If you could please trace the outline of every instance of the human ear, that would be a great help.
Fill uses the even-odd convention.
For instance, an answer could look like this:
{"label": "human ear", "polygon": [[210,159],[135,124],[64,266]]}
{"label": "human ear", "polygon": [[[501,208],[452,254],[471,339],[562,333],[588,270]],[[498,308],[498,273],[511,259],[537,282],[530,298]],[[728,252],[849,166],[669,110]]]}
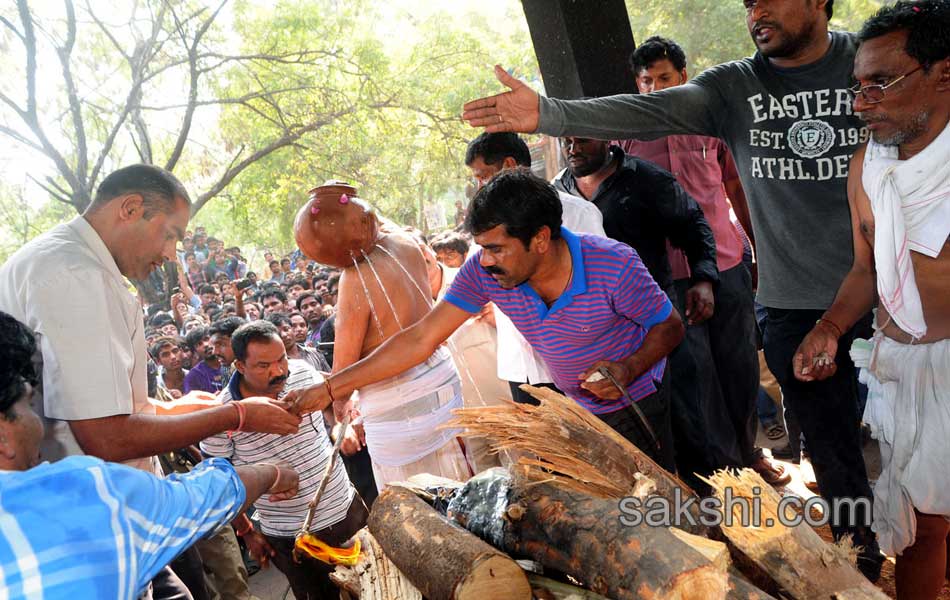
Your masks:
{"label": "human ear", "polygon": [[943,92],[950,90],[950,56],[934,65],[934,68],[939,70],[937,82],[937,90]]}
{"label": "human ear", "polygon": [[134,220],[144,212],[144,199],[140,194],[134,193],[125,195],[120,202],[119,216],[121,220]]}

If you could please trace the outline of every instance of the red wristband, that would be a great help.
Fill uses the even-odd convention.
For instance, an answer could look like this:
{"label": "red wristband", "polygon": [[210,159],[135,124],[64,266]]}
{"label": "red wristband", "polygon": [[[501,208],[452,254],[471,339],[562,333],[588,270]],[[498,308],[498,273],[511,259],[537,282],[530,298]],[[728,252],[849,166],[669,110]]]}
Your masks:
{"label": "red wristband", "polygon": [[330,377],[325,378],[325,386],[327,390],[327,392],[331,400],[331,403],[336,403],[336,401],[334,395],[333,395],[331,386],[330,381]]}
{"label": "red wristband", "polygon": [[843,333],[840,327],[839,327],[832,321],[824,317],[818,319],[817,323],[823,323],[834,329],[837,335],[837,339],[843,336]]}
{"label": "red wristband", "polygon": [[236,409],[238,413],[239,419],[237,427],[235,429],[228,431],[229,438],[233,432],[242,432],[246,421],[246,408],[241,401],[235,401],[231,403]]}

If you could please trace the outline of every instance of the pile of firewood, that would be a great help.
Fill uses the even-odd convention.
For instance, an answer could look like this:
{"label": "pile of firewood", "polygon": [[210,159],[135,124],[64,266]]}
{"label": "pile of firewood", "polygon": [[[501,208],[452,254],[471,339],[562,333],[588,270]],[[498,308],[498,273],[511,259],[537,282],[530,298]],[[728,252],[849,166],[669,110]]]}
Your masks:
{"label": "pile of firewood", "polygon": [[541,402],[539,406],[518,404],[458,410],[452,426],[487,439],[497,453],[507,451],[521,457],[514,466],[485,471],[463,484],[423,477],[385,489],[373,506],[367,529],[360,533],[364,553],[356,567],[338,567],[333,578],[348,596],[365,600],[538,599],[668,599],[685,600],[795,598],[877,599],[886,597],[855,570],[853,550],[824,543],[807,524],[787,528],[777,516],[779,495],[753,472],[717,473],[708,482],[719,497],[729,488],[733,497],[760,498],[760,527],[707,527],[683,521],[679,529],[650,523],[643,508],[654,497],[682,503],[696,495],[686,484],[654,463],[646,455],[576,403],[552,391],[525,386]]}

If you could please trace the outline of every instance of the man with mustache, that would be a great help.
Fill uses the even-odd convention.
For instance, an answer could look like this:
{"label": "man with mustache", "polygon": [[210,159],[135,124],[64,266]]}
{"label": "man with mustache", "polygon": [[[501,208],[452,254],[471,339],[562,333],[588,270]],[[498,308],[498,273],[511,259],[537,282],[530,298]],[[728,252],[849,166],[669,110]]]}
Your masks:
{"label": "man with mustache", "polygon": [[[346,410],[348,394],[418,365],[489,301],[508,317],[545,362],[557,387],[644,451],[668,471],[675,472],[667,386],[661,385],[669,352],[681,341],[685,330],[681,319],[633,249],[615,240],[573,232],[562,226],[562,203],[555,188],[524,169],[507,169],[494,176],[473,198],[465,224],[481,249],[466,261],[441,301],[417,322],[390,337],[367,357],[334,373],[325,383],[287,395],[299,414],[322,410],[332,403],[337,411]],[[605,368],[623,389],[597,371]]]}
{"label": "man with mustache", "polygon": [[[292,557],[295,537],[306,517],[309,503],[318,487],[332,453],[332,447],[321,414],[315,413],[303,419],[297,432],[284,436],[238,432],[214,435],[200,443],[201,451],[209,456],[229,458],[235,466],[286,461],[300,474],[299,494],[279,503],[263,498],[255,503],[260,519],[260,533],[235,520],[253,558],[265,567],[271,559],[287,577],[297,600],[330,598],[337,590],[328,575],[332,568],[307,556],[298,563]],[[318,384],[323,378],[299,360],[289,364],[284,344],[276,327],[269,322],[258,320],[239,327],[231,336],[235,372],[218,398],[226,405],[250,396],[259,396],[279,400],[289,392]],[[330,546],[340,546],[364,525],[368,512],[349,481],[342,463],[337,461],[316,511],[310,532]]]}
{"label": "man with mustache", "polygon": [[[825,381],[801,382],[793,376],[792,359],[798,345],[830,305],[853,260],[846,183],[849,158],[867,138],[867,129],[852,109],[849,89],[856,45],[853,34],[828,31],[834,0],[745,0],[747,26],[758,51],[754,56],[713,67],[684,84],[655,93],[570,101],[542,97],[496,65],[496,77],[512,91],[466,103],[463,116],[471,125],[491,130],[606,139],[651,139],[680,133],[722,138],[734,157],[749,205],[758,255],[758,302],[768,309],[762,338],[768,366],[782,387],[784,399],[798,418],[809,448],[821,495],[833,505],[836,499],[869,499],[871,493],[862,451],[857,402],[857,382],[847,348],[855,332],[846,330],[836,362],[841,368]],[[832,530],[837,539],[849,533],[862,549],[857,564],[868,579],[877,580],[883,560],[873,532],[862,524],[868,522],[864,502],[843,508]]]}
{"label": "man with mustache", "polygon": [[[156,455],[193,444],[209,435],[243,425],[244,430],[280,433],[295,430],[300,420],[266,400],[248,399],[234,406],[212,408],[187,415],[157,416],[148,400],[148,359],[142,306],[128,291],[127,279],[143,279],[166,261],[175,260],[175,244],[184,237],[192,203],[182,183],[169,172],[151,165],[129,165],[104,177],[85,212],[67,223],[61,224],[23,246],[0,267],[0,308],[35,332],[42,357],[43,386],[34,406],[47,420],[42,450],[47,460],[85,454],[161,474]],[[156,598],[178,597],[182,582],[166,567],[155,580]]]}
{"label": "man with mustache", "polygon": [[795,376],[804,381],[825,380],[843,367],[828,359],[849,346],[840,336],[879,300],[872,343],[856,342],[850,349],[868,382],[869,396],[865,418],[881,446],[882,472],[874,488],[874,525],[886,554],[896,555],[896,589],[899,600],[937,598],[947,574],[947,544],[950,539],[950,490],[945,475],[950,456],[946,430],[950,429],[950,236],[950,36],[950,0],[923,0],[886,6],[864,24],[854,67],[854,108],[869,125],[872,140],[852,158],[848,184],[855,254],[853,266],[839,289],[834,303],[804,340],[794,358]]}

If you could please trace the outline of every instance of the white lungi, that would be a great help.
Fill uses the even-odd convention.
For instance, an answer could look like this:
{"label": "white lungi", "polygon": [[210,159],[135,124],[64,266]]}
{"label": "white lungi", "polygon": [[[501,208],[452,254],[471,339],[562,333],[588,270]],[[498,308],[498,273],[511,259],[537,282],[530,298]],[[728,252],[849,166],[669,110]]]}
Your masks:
{"label": "white lungi", "polygon": [[444,430],[438,428],[451,419],[453,409],[462,408],[461,383],[450,353],[444,348],[439,348],[429,359],[395,377],[363,388],[359,390],[360,409],[364,420],[367,447],[372,461],[375,479],[380,490],[389,482],[406,480],[412,475],[427,473],[461,481],[467,480],[472,474],[457,436],[462,432],[456,429]]}
{"label": "white lungi", "polygon": [[877,533],[881,550],[894,557],[914,542],[916,531],[915,508],[922,513],[950,516],[950,479],[947,475],[950,464],[950,339],[930,344],[905,344],[886,337],[879,333],[871,340],[856,340],[850,352],[856,366],[861,367],[860,380],[868,385],[869,394],[864,419],[881,446],[882,472],[874,487],[873,530]]}

